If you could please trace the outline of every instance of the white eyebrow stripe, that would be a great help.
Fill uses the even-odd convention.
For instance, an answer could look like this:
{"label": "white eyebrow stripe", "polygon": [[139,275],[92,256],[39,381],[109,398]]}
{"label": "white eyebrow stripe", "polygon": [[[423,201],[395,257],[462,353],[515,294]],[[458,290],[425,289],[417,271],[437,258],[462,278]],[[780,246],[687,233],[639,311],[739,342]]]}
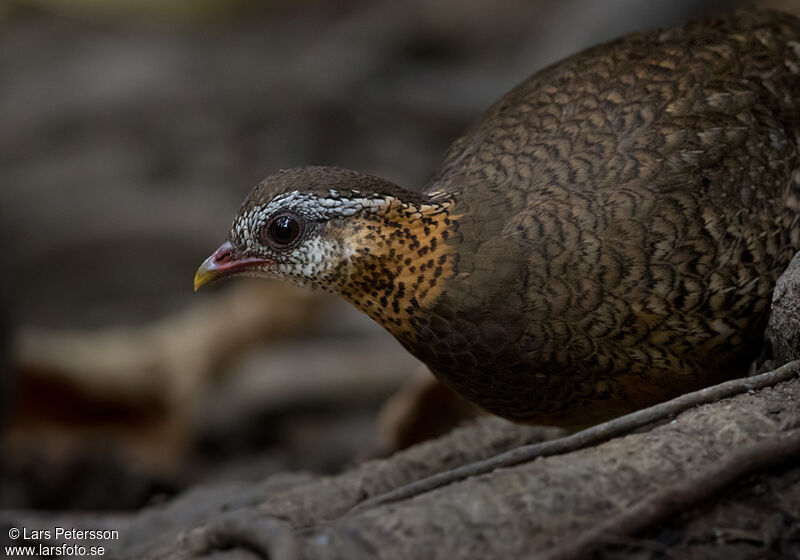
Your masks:
{"label": "white eyebrow stripe", "polygon": [[241,247],[252,248],[260,230],[274,214],[290,210],[298,213],[308,220],[316,220],[321,221],[338,217],[349,217],[361,211],[373,212],[390,203],[394,197],[377,195],[366,197],[355,191],[351,191],[355,196],[351,198],[344,197],[337,191],[331,190],[331,197],[320,197],[316,194],[293,191],[276,195],[267,205],[257,205],[250,208],[234,222],[231,228],[231,236]]}

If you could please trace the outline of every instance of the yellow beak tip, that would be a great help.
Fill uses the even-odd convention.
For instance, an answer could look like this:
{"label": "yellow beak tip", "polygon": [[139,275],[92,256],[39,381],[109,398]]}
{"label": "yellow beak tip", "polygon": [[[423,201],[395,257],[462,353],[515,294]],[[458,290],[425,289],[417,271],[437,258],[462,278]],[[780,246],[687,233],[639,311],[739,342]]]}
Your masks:
{"label": "yellow beak tip", "polygon": [[194,292],[196,292],[202,287],[208,283],[213,279],[215,275],[204,266],[201,266],[198,270],[194,278],[193,284]]}

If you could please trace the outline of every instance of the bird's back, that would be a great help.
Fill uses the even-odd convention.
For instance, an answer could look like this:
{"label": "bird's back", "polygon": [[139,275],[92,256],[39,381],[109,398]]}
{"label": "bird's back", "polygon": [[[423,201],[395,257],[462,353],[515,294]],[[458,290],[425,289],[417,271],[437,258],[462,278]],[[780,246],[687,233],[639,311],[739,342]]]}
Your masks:
{"label": "bird's back", "polygon": [[724,377],[740,375],[758,345],[775,280],[800,245],[800,20],[772,11],[740,11],[728,17],[689,24],[668,31],[635,34],[583,52],[534,75],[496,102],[468,134],[454,144],[428,189],[453,195],[459,248],[456,274],[434,312],[438,327],[426,361],[447,382],[495,413],[521,420],[585,423],[655,401]]}

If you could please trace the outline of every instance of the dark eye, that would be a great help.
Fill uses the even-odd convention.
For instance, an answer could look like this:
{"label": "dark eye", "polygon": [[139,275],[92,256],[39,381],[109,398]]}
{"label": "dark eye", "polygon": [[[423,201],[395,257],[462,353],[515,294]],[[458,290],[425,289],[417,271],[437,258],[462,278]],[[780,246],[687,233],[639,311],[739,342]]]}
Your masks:
{"label": "dark eye", "polygon": [[267,241],[276,246],[281,247],[287,246],[294,242],[299,236],[301,232],[301,224],[298,218],[292,215],[284,214],[272,219],[266,227],[265,230]]}

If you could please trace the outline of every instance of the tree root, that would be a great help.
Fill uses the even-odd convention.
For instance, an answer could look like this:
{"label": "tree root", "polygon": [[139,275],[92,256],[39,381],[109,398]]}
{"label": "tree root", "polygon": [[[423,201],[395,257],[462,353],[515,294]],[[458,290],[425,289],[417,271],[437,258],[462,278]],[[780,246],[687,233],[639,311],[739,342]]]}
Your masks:
{"label": "tree root", "polygon": [[800,427],[784,433],[773,439],[751,445],[733,454],[723,463],[696,476],[679,482],[653,495],[634,506],[594,526],[577,537],[551,550],[546,554],[537,556],[537,560],[570,560],[586,557],[600,546],[614,542],[616,537],[630,536],[672,515],[690,508],[707,499],[724,488],[748,476],[770,468],[776,467],[800,456]]}
{"label": "tree root", "polygon": [[298,543],[289,524],[274,517],[266,516],[257,509],[243,509],[225,514],[221,519],[205,528],[198,534],[192,535],[189,548],[193,557],[204,556],[211,551],[238,548],[250,551],[262,558],[272,560],[296,560],[299,556]]}
{"label": "tree root", "polygon": [[749,391],[763,389],[790,379],[800,374],[800,359],[788,363],[772,371],[752,377],[736,379],[680,396],[668,401],[632,413],[555,440],[523,446],[487,459],[436,474],[400,487],[361,502],[350,510],[351,514],[385,504],[408,499],[468,478],[488,473],[499,468],[505,468],[531,461],[537,458],[571,452],[621,436],[645,425],[664,420],[694,407],[716,401]]}

